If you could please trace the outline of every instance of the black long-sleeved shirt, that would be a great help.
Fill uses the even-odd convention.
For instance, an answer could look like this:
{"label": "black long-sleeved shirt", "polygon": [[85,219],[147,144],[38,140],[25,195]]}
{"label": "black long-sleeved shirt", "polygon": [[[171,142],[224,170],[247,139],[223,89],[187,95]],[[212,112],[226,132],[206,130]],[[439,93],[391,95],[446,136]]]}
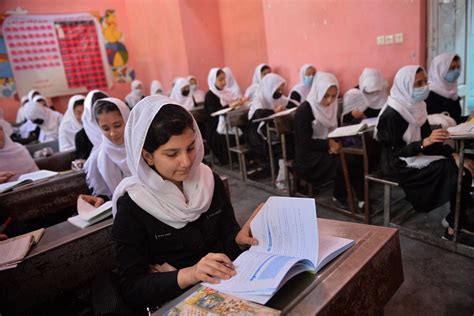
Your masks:
{"label": "black long-sleeved shirt", "polygon": [[177,277],[178,271],[159,273],[149,273],[149,265],[168,263],[178,270],[195,264],[208,253],[224,253],[233,260],[242,252],[235,242],[235,237],[240,229],[235,217],[231,203],[228,199],[222,182],[218,176],[214,173],[215,185],[214,192],[210,208],[195,221],[189,223],[181,229],[176,229],[160,221],[142,209],[126,194],[120,198],[117,203],[118,211],[113,224],[112,235],[117,244],[116,249],[122,295],[127,302],[137,306],[157,306],[181,294],[183,290],[178,286]]}

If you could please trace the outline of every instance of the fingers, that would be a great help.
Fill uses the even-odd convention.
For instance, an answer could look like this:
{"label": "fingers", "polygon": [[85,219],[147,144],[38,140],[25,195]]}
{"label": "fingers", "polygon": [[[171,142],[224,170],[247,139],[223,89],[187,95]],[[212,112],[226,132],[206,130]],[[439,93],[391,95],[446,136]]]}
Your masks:
{"label": "fingers", "polygon": [[207,255],[198,262],[196,269],[196,278],[202,281],[208,282],[214,284],[219,283],[219,279],[223,279],[225,280],[229,279],[236,274],[234,266],[232,262],[225,254],[217,253],[210,253]]}
{"label": "fingers", "polygon": [[102,206],[100,205],[104,204],[104,200],[102,198],[96,197],[95,198],[95,202],[94,206],[97,207]]}

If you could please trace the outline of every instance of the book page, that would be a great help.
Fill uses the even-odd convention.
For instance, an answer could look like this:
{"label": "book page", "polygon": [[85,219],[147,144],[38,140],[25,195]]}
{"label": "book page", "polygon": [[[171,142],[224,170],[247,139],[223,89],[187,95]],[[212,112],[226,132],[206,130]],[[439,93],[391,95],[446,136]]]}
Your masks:
{"label": "book page", "polygon": [[212,118],[213,117],[225,114],[231,111],[232,110],[234,109],[230,107],[228,107],[223,109],[222,109],[215,112],[211,113]]}
{"label": "book page", "polygon": [[328,263],[349,248],[355,243],[354,240],[338,237],[326,235],[319,235],[319,249],[318,264],[317,269],[318,271]]}
{"label": "book page", "polygon": [[341,127],[336,128],[336,129],[328,134],[328,138],[335,138],[340,137],[351,136],[355,135],[366,128],[367,128],[367,125],[360,123],[361,124],[352,125]]}
{"label": "book page", "polygon": [[20,261],[25,257],[32,243],[33,235],[29,234],[21,238],[16,238],[8,239],[4,241],[0,242],[0,265],[3,265]]}
{"label": "book page", "polygon": [[33,244],[37,244],[44,234],[45,228],[41,228],[34,231],[23,234],[12,238],[13,239],[19,239],[29,235],[33,237]]}
{"label": "book page", "polygon": [[367,118],[362,120],[361,123],[367,125],[368,128],[374,127],[376,126],[378,121],[378,117],[375,117],[371,118]]}
{"label": "book page", "polygon": [[30,182],[32,181],[24,180],[15,180],[17,181],[13,181],[0,184],[0,193],[3,193],[13,189],[14,188]]}
{"label": "book page", "polygon": [[258,246],[251,246],[251,251],[263,252],[311,260],[316,267],[318,255],[318,235],[315,200],[310,198],[270,197],[257,215],[251,223],[251,228],[252,234],[259,242]]}
{"label": "book page", "polygon": [[54,176],[58,174],[58,172],[56,172],[48,170],[41,170],[37,171],[21,175],[19,178],[19,180],[25,180],[29,179],[35,181],[48,178]]}
{"label": "book page", "polygon": [[472,122],[467,122],[451,127],[450,127],[447,129],[449,133],[453,136],[471,135],[474,136],[474,123]]}
{"label": "book page", "polygon": [[77,201],[77,208],[79,216],[86,221],[90,221],[95,217],[105,212],[110,210],[112,207],[112,201],[105,202],[105,203],[98,207],[95,207],[81,198],[80,196]]}

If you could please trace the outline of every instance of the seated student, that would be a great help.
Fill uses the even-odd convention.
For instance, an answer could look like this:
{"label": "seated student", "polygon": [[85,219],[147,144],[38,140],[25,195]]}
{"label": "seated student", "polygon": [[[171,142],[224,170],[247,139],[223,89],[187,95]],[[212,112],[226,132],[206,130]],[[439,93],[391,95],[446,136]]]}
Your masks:
{"label": "seated student", "polygon": [[20,175],[39,170],[28,150],[22,145],[12,141],[5,131],[7,126],[7,122],[0,118],[0,183],[17,180]]}
{"label": "seated student", "polygon": [[163,87],[160,81],[156,80],[154,80],[151,82],[150,89],[150,95],[164,95],[163,91]]}
{"label": "seated student", "polygon": [[238,95],[235,90],[228,89],[227,78],[226,74],[223,69],[216,68],[212,68],[209,73],[208,78],[208,82],[209,90],[206,94],[204,104],[205,109],[209,116],[206,125],[206,139],[213,152],[213,153],[221,164],[227,164],[228,162],[227,146],[225,136],[225,120],[223,116],[214,117],[210,116],[213,113],[224,108],[229,107],[233,108],[242,104],[241,95]]}
{"label": "seated student", "polygon": [[195,77],[191,75],[187,77],[188,82],[190,86],[190,93],[193,98],[195,103],[202,103],[204,102],[205,94],[198,86],[196,77]]}
{"label": "seated student", "polygon": [[60,123],[62,118],[62,114],[42,105],[43,104],[33,101],[29,101],[25,106],[24,113],[25,117],[29,120],[36,124],[40,127],[40,131],[38,139],[41,142],[45,142],[54,140],[58,139],[58,132]]}
{"label": "seated student", "polygon": [[247,97],[251,99],[255,96],[254,95],[258,88],[260,81],[268,74],[272,72],[271,68],[268,64],[262,63],[257,66],[254,72],[251,86],[249,86],[245,92],[245,97]]}
{"label": "seated student", "polygon": [[59,149],[61,152],[71,150],[75,150],[75,137],[77,133],[83,128],[82,123],[82,116],[84,109],[84,103],[85,97],[82,95],[74,95],[69,99],[68,106],[63,118],[59,127]]}
{"label": "seated student", "polygon": [[111,234],[116,243],[121,293],[126,301],[138,307],[157,306],[181,294],[189,287],[201,281],[215,283],[220,279],[227,279],[236,274],[232,262],[246,246],[259,243],[250,234],[250,220],[240,229],[221,180],[211,169],[202,163],[204,152],[202,138],[196,123],[190,113],[170,99],[162,96],[150,96],[139,102],[130,116],[125,133],[125,140],[128,164],[131,168],[132,176],[123,180],[117,188],[113,196],[115,218]]}
{"label": "seated student", "polygon": [[17,112],[16,121],[14,121],[18,124],[24,123],[26,121],[26,117],[25,119],[23,111],[24,110],[24,106],[28,101],[28,96],[23,96],[21,99],[20,103],[20,107],[19,107]]}
{"label": "seated student", "polygon": [[[346,203],[347,196],[339,152],[341,148],[340,144],[336,141],[327,137],[329,133],[337,127],[337,101],[339,90],[338,82],[335,76],[329,73],[318,72],[314,82],[305,102],[298,107],[295,114],[295,139],[296,145],[295,170],[301,177],[317,186],[321,185],[333,179],[335,180],[333,194],[333,198],[341,203]],[[363,207],[364,196],[363,185],[363,170],[361,158],[353,155],[347,155],[346,159],[348,166],[349,174],[359,202],[359,208]]]}
{"label": "seated student", "polygon": [[48,101],[44,96],[40,95],[35,95],[37,96],[33,97],[33,102],[37,102],[41,104],[45,107],[46,107],[54,111],[55,111],[55,109],[53,105],[48,102]]}
{"label": "seated student", "polygon": [[102,139],[102,135],[100,130],[97,125],[94,117],[93,116],[92,107],[95,102],[100,99],[107,98],[108,96],[105,92],[98,90],[91,90],[87,95],[84,101],[84,110],[82,116],[82,121],[83,127],[80,131],[76,133],[75,139],[76,155],[76,159],[85,160],[87,159],[92,151],[94,146],[97,148],[101,143]]}
{"label": "seated student", "polygon": [[246,102],[250,99],[247,97],[242,97],[242,94],[239,86],[230,68],[229,67],[225,67],[221,69],[223,70],[225,74],[226,84],[225,88],[232,97],[233,100],[241,99],[242,102]]}
{"label": "seated student", "polygon": [[467,118],[467,116],[462,116],[462,110],[458,93],[457,79],[460,77],[461,58],[457,55],[452,53],[444,53],[435,57],[432,62],[429,71],[429,86],[430,92],[425,102],[426,102],[428,114],[433,114],[445,112],[449,113],[449,116],[455,120],[457,124],[463,123]]}
{"label": "seated student", "polygon": [[92,110],[95,118],[95,123],[100,130],[102,139],[101,143],[91,154],[84,165],[84,169],[86,173],[86,181],[93,196],[82,195],[83,199],[96,206],[101,205],[106,200],[110,200],[115,189],[123,178],[131,175],[127,164],[127,160],[124,142],[124,131],[129,116],[130,110],[123,101],[115,98],[104,98],[95,102]]}
{"label": "seated student", "polygon": [[304,64],[300,70],[300,82],[294,86],[289,95],[289,99],[296,105],[300,105],[305,101],[308,94],[311,88],[317,70],[313,65],[309,64]]}
{"label": "seated student", "polygon": [[[442,144],[449,138],[449,132],[443,129],[431,130],[427,117],[426,105],[424,101],[429,93],[426,73],[422,67],[414,65],[401,67],[395,76],[387,103],[380,115],[375,133],[376,139],[382,144],[382,155],[381,159],[382,169],[385,175],[399,182],[406,195],[406,199],[412,203],[417,212],[428,212],[449,202],[451,210],[446,219],[449,224],[444,237],[449,239],[453,237],[454,215],[458,169],[456,165],[459,156],[448,145]],[[472,162],[466,159],[463,178],[461,205],[462,215],[460,219],[461,227],[466,230],[472,231],[472,224],[467,221],[466,210],[470,194]],[[407,166],[405,158],[414,157],[421,155],[440,155],[446,157],[445,159],[436,159],[421,169]]]}
{"label": "seated student", "polygon": [[352,124],[356,124],[366,118],[377,117],[387,100],[387,82],[383,77],[379,70],[370,68],[365,68],[359,78],[359,83],[358,87],[366,101],[367,106],[364,111],[360,111],[354,110],[350,112],[347,112],[343,119],[343,122]]}
{"label": "seated student", "polygon": [[193,98],[190,92],[190,85],[188,80],[184,78],[180,77],[178,77],[175,81],[175,82],[172,89],[170,97],[172,99],[179,104],[189,111],[195,107],[195,103]]}
{"label": "seated student", "polygon": [[[362,92],[358,89],[352,88],[347,91],[344,95],[343,100],[343,108],[341,116],[342,125],[352,125],[360,123],[365,116],[364,112],[368,109],[367,101]],[[362,113],[362,115],[358,114]]]}
{"label": "seated student", "polygon": [[34,89],[33,89],[29,91],[27,95],[28,99],[28,101],[33,101],[34,97],[39,96],[37,95],[41,95],[41,94],[38,90]]}
{"label": "seated student", "polygon": [[131,91],[125,98],[125,102],[130,109],[131,109],[144,97],[143,88],[141,81],[137,80],[133,80],[131,84]]}

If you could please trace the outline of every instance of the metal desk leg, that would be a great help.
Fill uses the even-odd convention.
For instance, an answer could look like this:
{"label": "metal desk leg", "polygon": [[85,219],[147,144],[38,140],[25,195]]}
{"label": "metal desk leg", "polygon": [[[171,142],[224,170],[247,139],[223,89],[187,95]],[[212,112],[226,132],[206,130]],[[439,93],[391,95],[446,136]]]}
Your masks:
{"label": "metal desk leg", "polygon": [[228,132],[230,128],[227,117],[227,114],[225,117],[225,135],[227,147],[229,162],[231,169],[232,172],[233,170],[232,155],[230,149],[229,132]]}
{"label": "metal desk leg", "polygon": [[452,241],[457,242],[458,235],[459,229],[459,224],[461,205],[461,200],[462,180],[463,174],[464,152],[465,142],[462,138],[462,140],[460,140],[459,155],[459,163],[457,183],[456,202],[455,212],[454,217],[454,237]]}
{"label": "metal desk leg", "polygon": [[350,209],[351,214],[356,214],[356,212],[352,191],[352,187],[348,169],[346,157],[343,149],[341,149],[340,153],[340,157],[343,171],[345,187],[346,187],[347,197],[347,202]]}
{"label": "metal desk leg", "polygon": [[291,186],[288,169],[287,161],[286,142],[286,138],[285,134],[281,134],[282,154],[283,159],[284,163],[284,167],[285,181],[287,189],[288,196],[291,196]]}
{"label": "metal desk leg", "polygon": [[271,134],[270,131],[269,123],[268,122],[264,125],[266,125],[267,137],[267,141],[269,152],[270,167],[271,171],[272,183],[273,187],[277,187],[276,186],[275,179],[276,181],[275,173],[275,169],[273,157],[273,152],[271,139],[270,134]]}

